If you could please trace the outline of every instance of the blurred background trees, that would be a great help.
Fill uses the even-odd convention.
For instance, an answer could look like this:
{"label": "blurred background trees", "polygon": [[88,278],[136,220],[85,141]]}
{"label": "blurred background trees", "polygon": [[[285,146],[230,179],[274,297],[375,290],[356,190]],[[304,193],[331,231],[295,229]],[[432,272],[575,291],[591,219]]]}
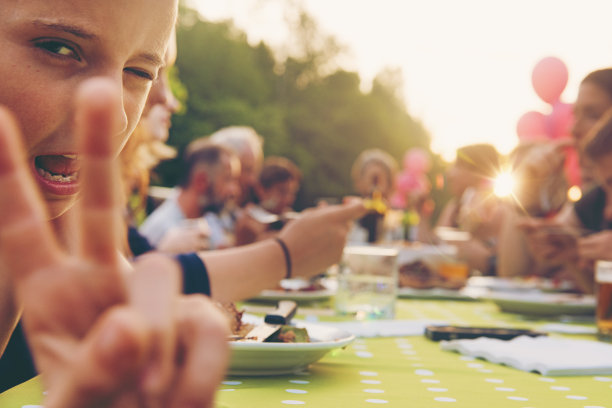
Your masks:
{"label": "blurred background trees", "polygon": [[[282,155],[294,161],[302,170],[304,177],[296,205],[298,209],[313,205],[319,197],[340,197],[353,192],[350,171],[353,161],[362,150],[375,147],[388,151],[401,163],[404,152],[415,145],[430,151],[430,138],[422,124],[410,116],[401,97],[402,78],[401,71],[390,69],[381,72],[367,92],[362,91],[360,75],[343,70],[335,63],[343,48],[333,39],[319,32],[315,21],[301,9],[293,10],[293,50],[281,59],[264,43],[250,46],[244,33],[234,27],[231,22],[213,23],[206,21],[195,11],[182,5],[177,35],[179,55],[173,76],[176,88],[183,104],[181,112],[174,116],[169,143],[181,150],[193,139],[210,134],[222,127],[233,125],[251,125],[264,139],[264,155]],[[179,166],[176,160],[163,163],[157,170],[157,184],[171,186],[176,183]],[[441,159],[432,155],[434,165],[432,173],[440,172]]]}

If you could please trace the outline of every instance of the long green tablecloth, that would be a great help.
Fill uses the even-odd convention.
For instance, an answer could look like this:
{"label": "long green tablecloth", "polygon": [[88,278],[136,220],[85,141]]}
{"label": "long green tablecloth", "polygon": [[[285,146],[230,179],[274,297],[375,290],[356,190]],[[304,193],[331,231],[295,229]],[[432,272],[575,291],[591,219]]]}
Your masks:
{"label": "long green tablecloth", "polygon": [[[217,394],[217,406],[231,408],[280,407],[294,405],[317,407],[369,407],[375,405],[384,405],[394,407],[506,407],[519,408],[556,407],[605,407],[612,408],[612,376],[546,377],[440,350],[439,345],[420,336],[359,339],[345,349],[334,351],[312,366],[306,374],[274,377],[228,377]],[[464,325],[536,327],[545,321],[522,320],[520,316],[499,313],[493,304],[482,302],[399,300],[397,307],[397,317],[403,319],[425,319],[444,320],[452,324]],[[37,404],[42,400],[39,381],[35,379],[0,395],[0,408]]]}

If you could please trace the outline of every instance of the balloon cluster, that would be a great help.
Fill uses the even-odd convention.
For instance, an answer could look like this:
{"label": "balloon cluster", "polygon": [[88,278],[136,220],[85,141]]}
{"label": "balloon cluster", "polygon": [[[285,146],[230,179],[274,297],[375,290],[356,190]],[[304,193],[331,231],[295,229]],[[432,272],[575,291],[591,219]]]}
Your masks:
{"label": "balloon cluster", "polygon": [[429,192],[429,182],[426,176],[427,172],[430,170],[431,164],[428,154],[424,149],[418,148],[412,148],[405,153],[403,160],[403,165],[402,169],[397,176],[395,182],[395,191],[390,201],[392,207],[400,209],[408,209],[416,203],[414,202]]}
{"label": "balloon cluster", "polygon": [[[545,102],[551,105],[551,112],[546,114],[536,111],[528,111],[519,118],[516,129],[520,141],[524,142],[569,139],[571,126],[573,119],[573,113],[572,104],[562,102],[560,98],[568,82],[568,69],[563,61],[555,57],[546,57],[539,61],[535,66],[532,72],[532,85],[537,95]],[[566,172],[572,184],[579,184],[579,173],[576,154],[573,150],[567,152]]]}

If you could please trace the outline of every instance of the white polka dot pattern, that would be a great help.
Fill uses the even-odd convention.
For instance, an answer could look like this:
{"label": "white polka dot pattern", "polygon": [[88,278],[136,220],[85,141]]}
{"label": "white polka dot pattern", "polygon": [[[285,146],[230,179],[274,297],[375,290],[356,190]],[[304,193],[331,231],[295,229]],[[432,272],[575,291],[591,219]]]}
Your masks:
{"label": "white polka dot pattern", "polygon": [[433,399],[436,401],[443,402],[456,402],[456,399],[447,397],[437,397]]}
{"label": "white polka dot pattern", "polygon": [[306,390],[294,389],[286,389],[285,391],[289,393],[296,394],[306,394],[307,392]]}
{"label": "white polka dot pattern", "polygon": [[510,396],[506,398],[510,400],[521,401],[528,401],[528,398],[515,396]]}

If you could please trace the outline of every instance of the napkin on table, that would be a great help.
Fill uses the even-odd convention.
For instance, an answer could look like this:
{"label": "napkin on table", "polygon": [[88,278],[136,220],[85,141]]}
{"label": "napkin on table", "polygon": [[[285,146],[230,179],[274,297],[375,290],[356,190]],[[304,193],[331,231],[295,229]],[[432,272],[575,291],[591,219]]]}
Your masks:
{"label": "napkin on table", "polygon": [[347,321],[341,322],[318,322],[319,325],[329,325],[348,332],[358,337],[368,338],[369,337],[397,337],[423,335],[427,325],[444,325],[448,323],[444,322],[431,320],[382,320]]}
{"label": "napkin on table", "polygon": [[508,341],[482,337],[475,339],[454,340],[441,342],[442,350],[456,351],[469,356],[482,358],[495,363],[504,364],[525,371],[533,371],[550,376],[591,375],[607,375],[612,374],[612,345],[595,341],[566,339],[549,337],[533,337],[521,336]]}

